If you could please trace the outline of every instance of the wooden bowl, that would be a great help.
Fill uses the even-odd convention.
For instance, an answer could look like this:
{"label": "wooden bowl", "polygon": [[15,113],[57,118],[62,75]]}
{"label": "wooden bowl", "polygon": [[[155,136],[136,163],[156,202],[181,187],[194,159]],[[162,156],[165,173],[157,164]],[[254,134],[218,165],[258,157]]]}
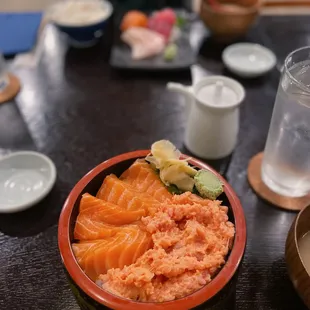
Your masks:
{"label": "wooden bowl", "polygon": [[285,255],[288,273],[293,284],[295,288],[299,295],[310,310],[310,275],[305,268],[301,259],[298,244],[298,240],[310,230],[310,205],[302,210],[297,216],[292,224],[290,229],[288,235],[286,242]]}
{"label": "wooden bowl", "polygon": [[[224,192],[219,198],[229,209],[228,215],[230,220],[235,224],[236,231],[233,246],[228,256],[225,264],[211,282],[199,290],[188,296],[173,301],[160,303],[148,303],[138,302],[116,296],[102,289],[93,282],[81,269],[76,260],[71,247],[73,240],[73,231],[77,215],[82,194],[88,192],[94,195],[98,190],[106,176],[113,173],[119,176],[137,159],[146,157],[150,150],[143,150],[123,154],[110,159],[100,164],[83,177],[75,186],[69,195],[65,203],[60,216],[58,228],[58,243],[61,256],[72,289],[80,306],[84,309],[90,310],[97,309],[107,309],[146,310],[183,310],[192,309],[203,304],[204,309],[213,308],[214,304],[222,303],[228,300],[232,293],[232,288],[234,289],[233,279],[236,279],[237,271],[243,257],[246,243],[246,224],[243,209],[236,194],[226,180],[211,168],[202,162],[198,160],[191,158],[189,163],[199,168],[208,170],[215,174],[224,183]],[[189,158],[183,154],[182,158]],[[224,307],[219,307],[219,309],[224,309]]]}
{"label": "wooden bowl", "polygon": [[262,2],[261,0],[245,0],[241,3],[240,10],[229,10],[225,8],[225,5],[232,4],[233,0],[217,1],[221,3],[219,7],[217,8],[210,6],[208,0],[202,0],[200,8],[200,16],[202,20],[207,27],[211,32],[213,36],[221,41],[231,41],[245,35],[250,27],[254,23],[256,19],[259,14],[259,10],[261,6]]}

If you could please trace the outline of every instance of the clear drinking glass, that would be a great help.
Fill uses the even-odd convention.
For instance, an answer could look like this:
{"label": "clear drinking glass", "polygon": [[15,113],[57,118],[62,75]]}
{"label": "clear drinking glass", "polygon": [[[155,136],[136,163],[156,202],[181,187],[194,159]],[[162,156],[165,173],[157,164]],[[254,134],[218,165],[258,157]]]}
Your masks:
{"label": "clear drinking glass", "polygon": [[262,168],[262,178],[265,184],[276,193],[287,196],[294,197],[300,197],[310,193],[310,46],[298,49],[294,51],[286,58],[279,85],[272,117],[264,153]]}

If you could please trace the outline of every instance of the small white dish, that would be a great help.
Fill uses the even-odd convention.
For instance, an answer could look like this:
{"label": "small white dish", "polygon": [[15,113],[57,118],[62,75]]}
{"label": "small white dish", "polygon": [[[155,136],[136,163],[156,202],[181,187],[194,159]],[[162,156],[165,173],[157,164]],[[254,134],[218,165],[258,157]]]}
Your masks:
{"label": "small white dish", "polygon": [[42,200],[51,190],[56,180],[56,169],[54,163],[46,156],[40,153],[29,151],[23,151],[21,152],[16,152],[0,158],[0,213],[10,213],[24,210],[32,206]]}
{"label": "small white dish", "polygon": [[239,43],[228,46],[225,50],[222,55],[222,59],[224,63],[229,70],[237,75],[246,78],[252,78],[260,76],[267,73],[269,71],[276,65],[276,57],[273,52],[265,47],[258,44],[248,43]]}

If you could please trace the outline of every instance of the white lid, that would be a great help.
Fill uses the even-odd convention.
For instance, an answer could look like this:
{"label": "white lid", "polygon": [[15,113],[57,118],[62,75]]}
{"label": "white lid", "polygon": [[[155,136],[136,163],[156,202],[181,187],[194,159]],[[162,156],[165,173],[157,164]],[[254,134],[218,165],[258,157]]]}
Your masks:
{"label": "white lid", "polygon": [[244,98],[245,94],[244,89],[241,84],[234,80],[223,76],[211,76],[203,79],[194,86],[194,91],[196,99],[203,105],[215,108],[229,108],[234,107],[240,104]]}

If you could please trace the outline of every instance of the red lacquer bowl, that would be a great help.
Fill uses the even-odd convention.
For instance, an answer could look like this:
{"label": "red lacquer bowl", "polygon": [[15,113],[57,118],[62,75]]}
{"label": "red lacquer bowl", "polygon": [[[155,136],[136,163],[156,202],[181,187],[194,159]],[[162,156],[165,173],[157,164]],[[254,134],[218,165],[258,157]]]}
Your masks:
{"label": "red lacquer bowl", "polygon": [[[83,193],[88,192],[92,194],[96,193],[104,179],[106,175],[113,173],[119,176],[126,169],[138,158],[142,158],[149,154],[150,150],[142,150],[123,154],[112,158],[100,164],[83,177],[75,186],[69,195],[65,203],[60,216],[58,232],[58,242],[62,260],[78,300],[84,309],[104,308],[134,310],[150,310],[157,309],[174,310],[191,309],[207,302],[224,289],[236,272],[241,261],[244,253],[246,242],[246,224],[243,210],[239,200],[236,194],[224,178],[207,165],[200,161],[192,158],[189,163],[199,168],[206,169],[210,171],[220,178],[224,185],[224,192],[220,197],[229,208],[229,218],[235,225],[236,232],[232,249],[227,259],[226,263],[211,282],[199,290],[190,295],[180,299],[168,302],[158,303],[147,303],[137,302],[115,296],[97,286],[93,281],[89,279],[79,266],[74,256],[71,246],[73,239],[73,230],[78,211],[80,200]],[[183,159],[189,156],[183,155]]]}

